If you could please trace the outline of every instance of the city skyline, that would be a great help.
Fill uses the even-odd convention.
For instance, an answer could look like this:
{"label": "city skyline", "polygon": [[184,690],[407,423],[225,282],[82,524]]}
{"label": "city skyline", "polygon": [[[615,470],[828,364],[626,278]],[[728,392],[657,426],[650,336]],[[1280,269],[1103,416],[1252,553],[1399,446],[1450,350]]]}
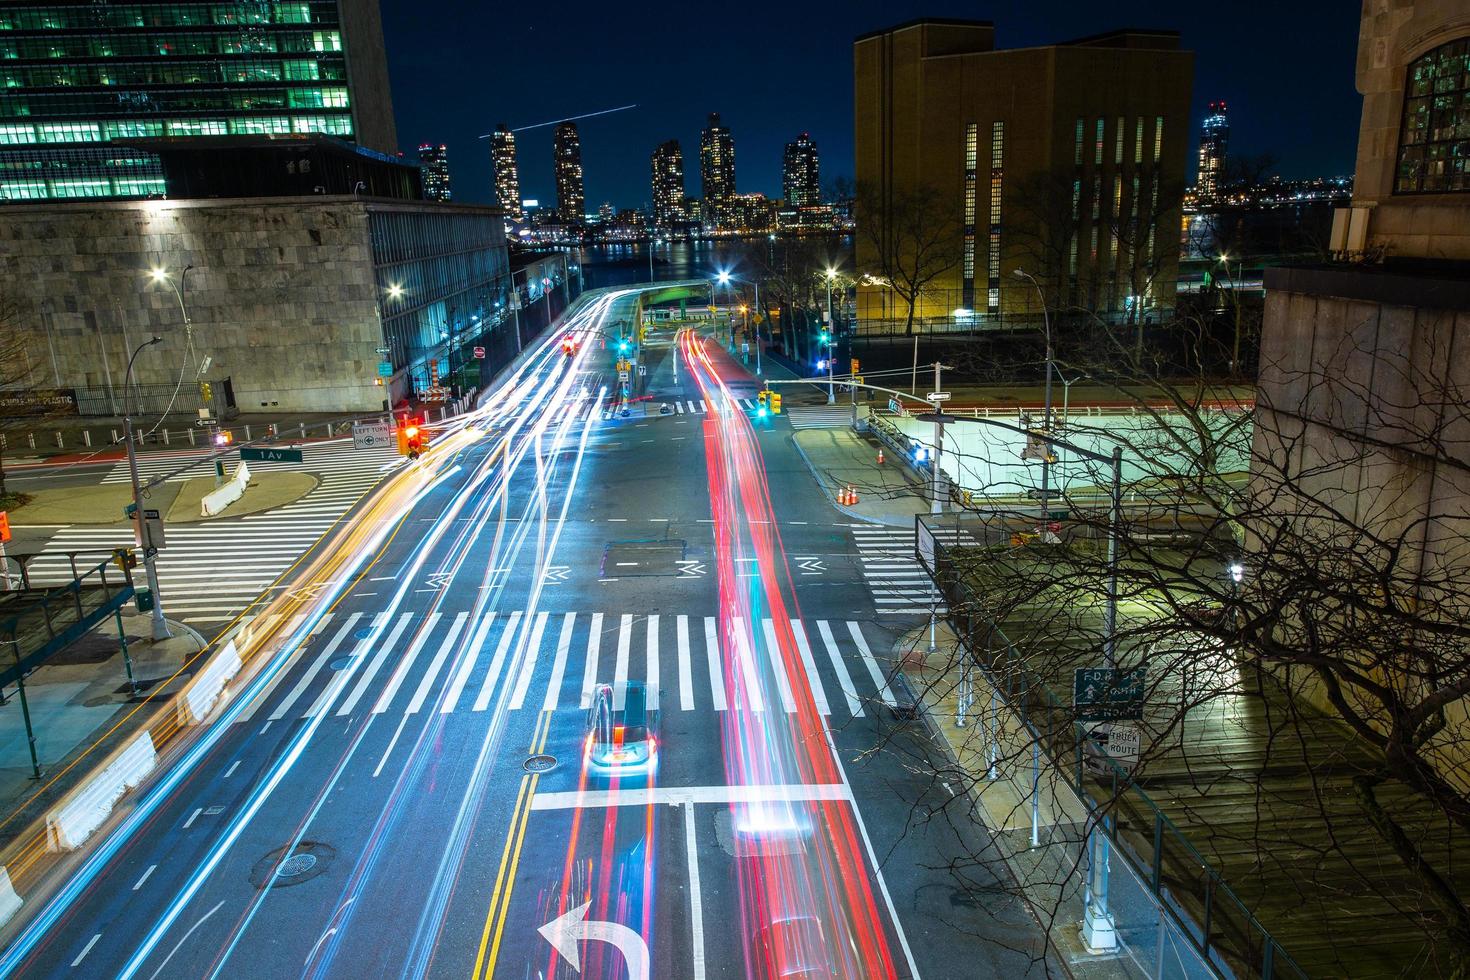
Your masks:
{"label": "city skyline", "polygon": [[[1110,30],[1123,23],[1181,31],[1181,43],[1198,54],[1189,128],[1198,130],[1210,101],[1226,100],[1237,116],[1231,143],[1240,153],[1274,155],[1284,178],[1350,174],[1355,156],[1351,136],[1362,103],[1352,84],[1357,29],[1324,0],[1282,7],[1254,4],[1225,21],[1188,8],[1164,10],[1133,1],[1103,10],[1064,0],[1013,13],[952,3],[888,5],[862,0],[846,8],[840,21],[814,10],[774,10],[789,27],[776,36],[758,30],[758,13],[703,33],[707,43],[692,46],[681,41],[717,15],[692,13],[693,21],[653,19],[635,29],[588,5],[574,4],[552,16],[531,9],[492,13],[459,0],[440,0],[443,13],[466,25],[463,45],[436,30],[445,18],[425,16],[424,4],[382,0],[383,19],[403,149],[426,142],[446,142],[455,158],[457,200],[491,202],[489,149],[478,138],[503,121],[512,129],[630,103],[638,108],[581,122],[587,200],[643,208],[651,204],[646,168],[650,152],[663,141],[676,137],[692,158],[708,112],[718,110],[739,144],[739,188],[780,198],[784,145],[805,130],[822,149],[824,180],[853,175],[852,42],[857,35],[920,16],[987,17],[997,22],[998,43],[1007,48],[1044,44]],[[469,39],[477,36],[478,26],[515,40],[504,52],[506,77],[538,72],[542,40],[570,35],[617,49],[622,57],[644,56],[687,78],[678,85],[661,85],[639,75],[604,72],[598,59],[564,64],[526,91],[485,87],[473,74],[480,62]],[[551,127],[518,134],[523,198],[553,200]],[[776,75],[709,72],[702,63],[739,64],[757,40],[769,63],[783,66]],[[1312,100],[1281,100],[1278,90],[1311,87]],[[1310,49],[1292,38],[1314,36]]]}

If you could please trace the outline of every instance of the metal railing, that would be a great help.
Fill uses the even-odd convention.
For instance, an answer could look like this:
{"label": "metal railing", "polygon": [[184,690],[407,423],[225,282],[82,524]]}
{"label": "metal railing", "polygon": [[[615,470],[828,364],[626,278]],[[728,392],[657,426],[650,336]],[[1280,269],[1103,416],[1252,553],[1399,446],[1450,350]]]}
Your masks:
{"label": "metal railing", "polygon": [[983,607],[958,569],[946,537],[958,539],[956,521],[941,521],[919,515],[915,532],[928,538],[917,554],[948,603],[948,619],[970,658],[1025,723],[1030,734],[1112,844],[1115,851],[1146,883],[1155,903],[1171,917],[1186,943],[1217,972],[1276,980],[1307,980],[1307,976],[1197,849],[1122,767],[1091,749],[1088,729],[1077,721],[1074,712],[1043,679],[1028,669],[1026,656],[1016,649],[999,625],[973,611]]}

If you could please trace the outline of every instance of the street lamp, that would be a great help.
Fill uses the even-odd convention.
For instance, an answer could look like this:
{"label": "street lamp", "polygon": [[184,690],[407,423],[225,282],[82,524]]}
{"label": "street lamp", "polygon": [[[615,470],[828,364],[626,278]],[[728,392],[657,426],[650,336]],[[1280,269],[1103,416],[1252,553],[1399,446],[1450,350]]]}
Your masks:
{"label": "street lamp", "polygon": [[401,285],[394,283],[396,284],[390,284],[387,291],[390,299],[398,299],[402,297],[404,291]]}
{"label": "street lamp", "polygon": [[[146,578],[153,600],[151,616],[152,637],[155,641],[169,638],[171,634],[163,613],[156,569],[156,549],[152,546],[151,536],[143,507],[142,493],[135,449],[131,413],[132,370],[135,359],[144,348],[161,343],[162,337],[154,336],[137,347],[130,356],[125,374],[123,425],[137,531],[138,546],[142,548]],[[160,279],[156,269],[153,277]]]}
{"label": "street lamp", "polygon": [[1044,445],[1040,494],[1041,506],[1041,522],[1043,529],[1048,521],[1049,489],[1049,469],[1052,452],[1050,433],[1052,422],[1052,398],[1053,352],[1046,297],[1036,278],[1018,267],[1013,272],[1014,277],[1028,281],[1032,284],[1041,300],[1045,335],[1045,356],[1046,374],[1045,381],[1043,433]]}
{"label": "street lamp", "polygon": [[829,380],[828,405],[835,404],[835,389],[833,381],[833,369],[832,364],[835,352],[835,318],[833,314],[832,297],[832,287],[837,274],[836,269],[828,268],[825,275],[827,291],[827,309],[828,329],[832,331],[827,353]]}
{"label": "street lamp", "polygon": [[[754,304],[756,308],[756,322],[754,334],[757,357],[757,367],[756,372],[758,376],[762,374],[760,332],[760,318],[759,281],[742,279],[731,275],[728,271],[722,271],[717,275],[720,283],[727,286],[733,280],[752,285],[754,289]],[[733,351],[733,335],[732,337],[732,353]]]}

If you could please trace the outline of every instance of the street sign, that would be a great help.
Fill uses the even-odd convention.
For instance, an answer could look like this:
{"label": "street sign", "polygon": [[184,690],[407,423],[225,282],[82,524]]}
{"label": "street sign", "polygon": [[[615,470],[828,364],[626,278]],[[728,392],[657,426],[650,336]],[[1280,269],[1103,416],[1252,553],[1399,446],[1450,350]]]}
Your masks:
{"label": "street sign", "polygon": [[472,350],[474,360],[475,359],[484,359],[486,355],[486,349],[482,346],[475,346]]}
{"label": "street sign", "polygon": [[1077,720],[1083,722],[1103,722],[1125,720],[1138,720],[1142,719],[1145,691],[1146,668],[1141,666],[1127,671],[1117,668],[1077,668],[1074,673],[1074,711]]}
{"label": "street sign", "polygon": [[625,370],[618,372],[618,380],[622,383],[630,382],[630,372]]}
{"label": "street sign", "polygon": [[219,423],[219,419],[215,417],[201,417],[195,420],[194,425],[201,428],[217,426]]}
{"label": "street sign", "polygon": [[391,377],[393,373],[393,367],[391,361],[381,361],[378,365],[378,374],[382,377]]}
{"label": "street sign", "polygon": [[374,352],[381,355],[388,355],[391,351],[389,347],[377,347]]}
{"label": "street sign", "polygon": [[354,422],[352,428],[353,441],[355,449],[370,449],[387,447],[393,445],[393,436],[390,423],[385,420],[371,420],[367,421]]}
{"label": "street sign", "polygon": [[638,373],[640,377],[646,376],[646,364],[638,364]]}
{"label": "street sign", "polygon": [[241,461],[279,462],[302,463],[304,454],[298,449],[258,447],[241,447],[239,452]]}
{"label": "street sign", "polygon": [[1142,732],[1138,727],[1126,725],[1111,725],[1107,734],[1106,751],[1112,759],[1131,771],[1138,761],[1141,753]]}
{"label": "street sign", "polygon": [[932,392],[925,396],[927,400],[933,402],[942,402],[950,399],[952,393],[946,392]]}
{"label": "street sign", "polygon": [[139,528],[136,516],[137,509],[135,504],[129,502],[124,509],[125,517],[133,524],[137,545],[142,548],[163,549],[166,545],[165,535],[160,510],[145,508],[143,513],[147,540],[144,540],[143,533]]}

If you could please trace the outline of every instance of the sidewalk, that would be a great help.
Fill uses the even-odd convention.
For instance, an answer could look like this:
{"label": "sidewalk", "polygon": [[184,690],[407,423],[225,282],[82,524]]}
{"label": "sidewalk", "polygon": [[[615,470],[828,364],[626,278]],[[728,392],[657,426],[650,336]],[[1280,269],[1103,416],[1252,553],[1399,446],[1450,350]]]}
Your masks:
{"label": "sidewalk", "polygon": [[[150,617],[127,609],[122,617],[123,632],[127,639],[127,659],[123,656],[115,618],[108,620],[24,678],[24,688],[41,776],[36,780],[18,691],[13,686],[0,691],[0,830],[0,847],[14,840],[97,764],[149,723],[158,711],[170,709],[168,697],[204,664],[194,662],[187,673],[180,668],[206,645],[203,637],[189,627],[169,620],[171,639],[151,641]],[[129,682],[127,660],[131,661],[133,684]]]}
{"label": "sidewalk", "polygon": [[[201,498],[216,488],[215,477],[198,477],[183,482],[163,483],[150,490],[145,506],[164,512],[166,524],[184,524],[259,513],[287,505],[301,499],[317,487],[320,481],[312,474],[291,472],[252,473],[243,496],[219,513],[210,517],[201,516]],[[123,509],[132,502],[132,488],[125,483],[94,486],[66,487],[30,491],[28,503],[11,510],[11,523],[15,526],[124,524]]]}
{"label": "sidewalk", "polygon": [[[877,462],[880,444],[873,437],[855,434],[850,428],[797,429],[792,436],[793,443],[823,490],[838,510],[856,519],[890,526],[913,528],[915,514],[929,513],[928,487],[906,464],[889,453],[883,465]],[[859,495],[855,504],[838,504],[838,490],[848,487],[855,489]]]}

